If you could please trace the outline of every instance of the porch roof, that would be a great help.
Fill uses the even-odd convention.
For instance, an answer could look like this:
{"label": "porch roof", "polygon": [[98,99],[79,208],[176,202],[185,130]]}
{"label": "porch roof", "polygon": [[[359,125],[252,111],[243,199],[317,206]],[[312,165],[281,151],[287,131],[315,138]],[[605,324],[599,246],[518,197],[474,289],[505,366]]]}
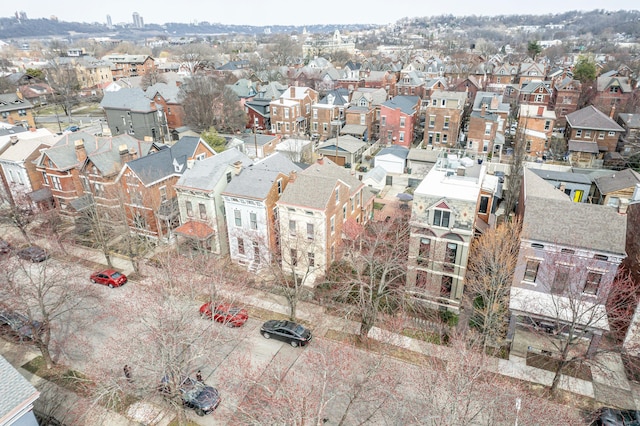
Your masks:
{"label": "porch roof", "polygon": [[191,238],[199,240],[205,240],[209,238],[214,235],[215,231],[211,227],[204,223],[195,221],[189,221],[184,224],[178,227],[174,231],[175,233],[180,234],[188,238]]}

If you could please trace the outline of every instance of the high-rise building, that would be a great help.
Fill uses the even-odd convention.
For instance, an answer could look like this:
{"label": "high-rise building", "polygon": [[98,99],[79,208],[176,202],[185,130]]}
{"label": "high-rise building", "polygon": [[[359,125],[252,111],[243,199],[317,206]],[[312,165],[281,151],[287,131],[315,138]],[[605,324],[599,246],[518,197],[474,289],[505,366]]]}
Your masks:
{"label": "high-rise building", "polygon": [[133,26],[136,28],[142,28],[143,26],[143,20],[139,13],[135,12],[134,12],[132,16],[133,16]]}
{"label": "high-rise building", "polygon": [[112,27],[112,19],[110,15],[107,15],[106,17],[107,25],[108,27]]}

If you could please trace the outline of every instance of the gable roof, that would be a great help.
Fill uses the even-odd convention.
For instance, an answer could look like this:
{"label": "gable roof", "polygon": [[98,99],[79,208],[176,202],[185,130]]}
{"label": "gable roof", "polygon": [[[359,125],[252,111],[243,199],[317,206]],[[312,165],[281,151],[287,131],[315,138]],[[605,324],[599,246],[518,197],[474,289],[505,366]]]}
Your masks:
{"label": "gable roof", "polygon": [[219,181],[227,172],[228,167],[239,161],[243,164],[243,168],[252,163],[251,159],[243,153],[235,149],[229,149],[218,154],[200,161],[196,161],[192,168],[184,170],[182,175],[175,185],[177,187],[189,188],[207,191],[211,191],[215,188]]}
{"label": "gable roof", "polygon": [[[131,161],[127,163],[127,167],[136,174],[143,184],[149,185],[173,175],[182,175],[187,169],[187,160],[194,157],[195,152],[200,142],[200,138],[195,136],[184,136],[173,145],[167,148],[140,158]],[[204,142],[204,146],[209,147]]]}
{"label": "gable roof", "polygon": [[629,77],[621,77],[615,76],[611,77],[603,75],[597,78],[597,91],[600,92],[604,91],[611,87],[618,87],[625,93],[631,92],[631,86],[629,83]]}
{"label": "gable roof", "polygon": [[[525,167],[524,180],[526,196],[524,208],[522,238],[526,239],[579,248],[601,251],[625,256],[626,215],[619,215],[616,209],[600,205],[585,203],[575,203],[565,194]],[[553,220],[549,220],[549,212],[553,212]],[[587,228],[590,232],[581,232]]]}
{"label": "gable roof", "polygon": [[44,157],[49,158],[58,170],[66,170],[76,167],[83,166],[78,161],[75,144],[76,141],[82,140],[88,158],[98,169],[104,175],[108,175],[121,169],[119,150],[120,145],[126,145],[128,149],[133,148],[140,157],[147,155],[153,147],[153,143],[140,141],[127,134],[120,135],[113,137],[98,137],[81,131],[64,135],[50,148],[45,150],[38,163],[41,164]]}
{"label": "gable roof", "polygon": [[290,160],[287,156],[280,153],[275,153],[257,162],[246,166],[238,176],[234,176],[227,186],[223,194],[261,200],[266,198],[279,176],[283,174],[288,175],[293,171],[298,173],[303,170]]}
{"label": "gable roof", "polygon": [[176,83],[172,84],[160,82],[148,87],[144,93],[149,100],[153,100],[156,94],[158,92],[167,103],[180,103],[181,89]]}
{"label": "gable roof", "polygon": [[417,96],[396,96],[391,99],[387,101],[382,104],[384,106],[393,109],[400,109],[404,114],[411,115],[416,113],[417,106],[420,98]]}
{"label": "gable roof", "polygon": [[[342,167],[338,166],[327,158],[323,158],[322,163],[316,162],[300,173],[293,182],[289,182],[278,203],[293,205],[315,209],[324,210],[332,200],[332,195],[334,190],[339,183],[346,185],[349,189],[351,197],[365,185],[347,170]],[[373,195],[370,191],[363,193],[363,196],[367,202]]]}
{"label": "gable roof", "polygon": [[32,154],[43,145],[49,147],[54,144],[55,139],[53,134],[35,138],[22,140],[18,138],[18,142],[14,144],[10,144],[0,155],[0,160],[11,162],[23,162]]}
{"label": "gable roof", "polygon": [[148,98],[143,90],[137,87],[131,88],[123,88],[119,90],[105,92],[102,101],[100,102],[100,106],[105,109],[115,109],[124,110],[147,113],[154,112],[157,108],[154,102]]}
{"label": "gable roof", "polygon": [[567,122],[572,128],[579,129],[592,129],[610,131],[616,131],[620,132],[625,130],[621,126],[608,116],[603,113],[592,105],[586,107],[566,115]]}
{"label": "gable roof", "polygon": [[9,93],[7,94],[0,94],[0,112],[5,112],[12,111],[20,109],[30,109],[34,106],[27,100],[25,99],[20,99],[17,94],[13,93]]}
{"label": "gable roof", "polygon": [[[0,380],[0,421],[4,424],[13,424],[14,416],[28,407],[39,397],[40,393],[35,387],[2,356],[0,356],[0,376],[3,380]],[[24,422],[17,420],[15,424],[32,424],[26,416]],[[4,423],[6,419],[9,423]],[[35,420],[32,414],[31,418]]]}

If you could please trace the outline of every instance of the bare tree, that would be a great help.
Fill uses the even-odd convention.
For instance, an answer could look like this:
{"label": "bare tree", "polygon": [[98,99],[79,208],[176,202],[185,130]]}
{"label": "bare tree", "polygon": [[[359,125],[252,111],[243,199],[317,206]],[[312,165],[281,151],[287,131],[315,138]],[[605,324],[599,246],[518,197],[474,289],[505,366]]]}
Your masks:
{"label": "bare tree", "polygon": [[63,349],[66,340],[74,337],[74,326],[81,324],[80,315],[82,311],[89,312],[95,309],[98,303],[97,294],[92,286],[87,288],[86,284],[77,279],[85,274],[77,267],[50,260],[36,264],[32,264],[14,257],[0,259],[2,279],[5,283],[2,302],[28,317],[31,337],[34,343],[41,353],[48,369],[55,365],[54,352],[60,353]]}
{"label": "bare tree", "polygon": [[50,66],[45,72],[47,82],[54,92],[54,96],[53,100],[62,108],[65,115],[70,119],[72,112],[72,108],[76,106],[79,102],[78,93],[80,86],[75,69],[71,63],[62,63],[51,60]]}
{"label": "bare tree", "polygon": [[409,228],[406,216],[393,221],[381,222],[370,222],[360,231],[353,232],[345,243],[343,261],[337,264],[328,277],[332,285],[335,298],[350,305],[360,321],[360,339],[366,338],[371,328],[375,326],[380,313],[393,313],[402,307],[404,298],[404,281],[406,274],[406,264],[408,256]]}
{"label": "bare tree", "polygon": [[525,130],[528,122],[525,117],[524,120],[518,127],[514,141],[513,154],[509,168],[509,173],[505,198],[504,203],[505,209],[505,213],[508,217],[515,209],[519,198],[521,188],[522,178],[524,171],[524,162],[526,154],[526,141]]}
{"label": "bare tree", "polygon": [[444,425],[468,425],[485,424],[498,425],[529,424],[583,424],[578,411],[537,396],[515,382],[508,380],[494,371],[490,358],[483,354],[475,344],[453,337],[445,359],[433,357],[420,370],[420,374],[407,375],[406,387],[411,390],[411,398],[406,398],[403,404],[405,408],[402,420],[405,424]]}
{"label": "bare tree", "polygon": [[149,87],[157,83],[168,83],[164,75],[156,68],[148,70],[142,77],[141,82],[141,88],[146,91],[148,87]]}
{"label": "bare tree", "polygon": [[208,62],[212,60],[214,56],[214,52],[212,48],[205,44],[200,43],[198,44],[188,44],[180,47],[177,53],[177,56],[182,68],[188,73],[188,76],[193,76],[202,71]]}
{"label": "bare tree", "polygon": [[506,334],[509,313],[508,308],[508,299],[518,255],[519,243],[520,220],[508,221],[488,230],[481,236],[473,240],[469,258],[466,279],[466,286],[467,308],[472,310],[472,322],[479,330],[481,334],[481,343],[484,350],[489,346],[499,347]]}

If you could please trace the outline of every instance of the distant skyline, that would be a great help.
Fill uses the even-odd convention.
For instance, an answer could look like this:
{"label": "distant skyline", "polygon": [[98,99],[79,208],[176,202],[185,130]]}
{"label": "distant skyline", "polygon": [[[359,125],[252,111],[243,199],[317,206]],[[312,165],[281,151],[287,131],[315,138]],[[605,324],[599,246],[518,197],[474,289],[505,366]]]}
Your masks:
{"label": "distant skyline", "polygon": [[133,22],[133,13],[137,12],[143,19],[145,24],[163,24],[169,22],[191,23],[204,21],[233,25],[270,26],[277,25],[360,24],[386,24],[395,22],[405,17],[435,16],[444,14],[493,16],[504,14],[552,14],[575,10],[589,11],[595,9],[605,9],[610,11],[638,9],[637,2],[628,0],[587,0],[575,1],[539,0],[532,2],[487,2],[475,0],[464,0],[433,2],[418,2],[411,0],[382,1],[378,0],[364,1],[325,0],[317,2],[298,3],[282,0],[244,0],[230,5],[225,2],[186,0],[169,3],[169,7],[163,6],[162,0],[111,0],[107,2],[87,2],[83,0],[66,0],[59,2],[48,0],[27,0],[21,3],[3,8],[4,17],[13,16],[14,12],[24,11],[29,19],[49,18],[54,15],[61,21],[76,22],[105,23],[109,14],[114,25]]}

